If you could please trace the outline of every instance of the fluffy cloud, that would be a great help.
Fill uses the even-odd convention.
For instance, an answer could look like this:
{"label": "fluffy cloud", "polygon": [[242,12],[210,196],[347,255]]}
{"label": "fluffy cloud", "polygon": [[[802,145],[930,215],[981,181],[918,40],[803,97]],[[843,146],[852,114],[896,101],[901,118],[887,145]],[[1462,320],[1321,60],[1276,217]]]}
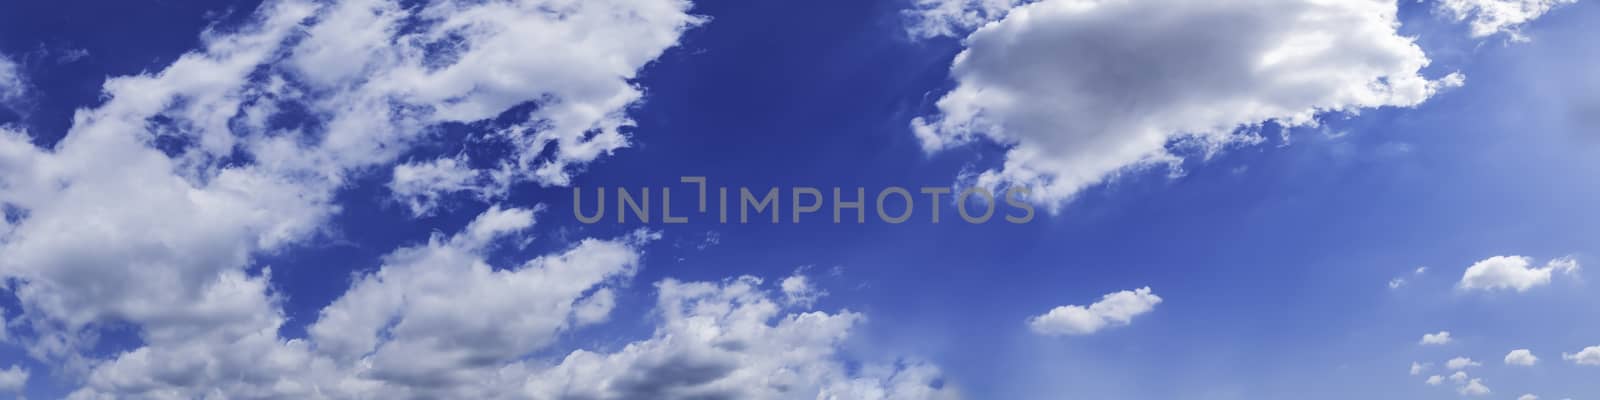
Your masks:
{"label": "fluffy cloud", "polygon": [[1532,354],[1530,350],[1526,349],[1518,349],[1510,352],[1503,358],[1506,365],[1527,366],[1531,366],[1537,363],[1538,358]]}
{"label": "fluffy cloud", "polygon": [[639,256],[635,248],[654,236],[640,232],[622,241],[586,240],[560,254],[536,258],[513,268],[494,268],[484,261],[484,251],[496,238],[528,228],[533,223],[532,211],[492,209],[476,219],[464,232],[448,239],[436,237],[425,246],[403,249],[387,256],[383,267],[369,275],[359,277],[349,291],[326,308],[307,332],[321,351],[342,362],[360,361],[367,375],[391,385],[407,387],[424,394],[429,389],[471,384],[484,368],[498,368],[551,343],[559,333],[594,321],[610,312],[610,291],[603,284],[628,279],[637,269]]}
{"label": "fluffy cloud", "polygon": [[1042,315],[1031,317],[1027,322],[1030,329],[1035,333],[1048,336],[1067,335],[1083,335],[1092,334],[1104,328],[1129,324],[1134,317],[1152,311],[1156,305],[1162,302],[1162,298],[1152,293],[1149,286],[1131,291],[1121,291],[1105,295],[1098,301],[1086,307],[1075,305],[1059,306]]}
{"label": "fluffy cloud", "polygon": [[1028,1],[1026,0],[914,0],[912,9],[905,12],[909,20],[907,32],[914,37],[925,38],[944,36],[955,36],[988,22],[1002,18],[1011,9]]}
{"label": "fluffy cloud", "polygon": [[1520,32],[1521,27],[1560,5],[1575,3],[1578,0],[1442,0],[1435,3],[1439,11],[1459,22],[1470,20],[1470,35],[1476,39],[1502,33],[1517,41],[1528,40]]}
{"label": "fluffy cloud", "polygon": [[[530,181],[545,185],[565,185],[576,167],[629,145],[624,129],[633,124],[624,112],[644,96],[641,89],[630,82],[644,66],[676,43],[683,30],[703,22],[701,18],[687,14],[688,0],[609,0],[577,2],[564,0],[471,2],[437,1],[422,7],[405,7],[391,0],[355,0],[342,2],[324,14],[322,22],[308,29],[309,37],[297,45],[287,61],[289,74],[313,89],[344,89],[313,102],[348,118],[331,120],[328,125],[367,128],[440,122],[472,122],[494,117],[516,105],[533,102],[538,106],[518,117],[524,121],[476,138],[484,143],[504,145],[512,154],[483,175],[499,174],[503,180]],[[409,138],[380,132],[353,133],[338,144],[357,155],[344,161],[358,162],[367,154],[391,155],[384,145]],[[396,114],[391,102],[415,106],[420,112]],[[419,29],[411,21],[436,21]],[[431,187],[436,190],[454,190],[449,185]]]}
{"label": "fluffy cloud", "polygon": [[1531,394],[1525,394],[1523,395],[1518,397],[1517,400],[1537,400],[1538,396]]}
{"label": "fluffy cloud", "polygon": [[639,260],[638,246],[651,237],[644,233],[613,241],[586,240],[558,254],[536,258],[513,268],[491,269],[483,255],[498,239],[515,235],[533,225],[533,210],[495,208],[485,212],[459,233],[393,252],[378,271],[359,277],[348,292],[321,312],[319,319],[308,330],[310,339],[282,339],[276,332],[285,319],[266,283],[270,277],[223,276],[229,281],[212,289],[242,306],[255,307],[260,318],[171,338],[148,335],[144,346],[93,364],[86,387],[74,394],[74,398],[198,398],[213,392],[248,398],[281,396],[307,398],[479,396],[460,387],[483,383],[483,376],[550,342],[556,334],[586,321],[576,313],[603,285],[631,275]]}
{"label": "fluffy cloud", "polygon": [[[177,341],[154,342],[93,365],[85,386],[71,398],[200,398],[215,394],[230,398],[517,398],[538,399],[561,398],[764,398],[937,399],[957,396],[953,389],[945,387],[937,368],[925,362],[867,363],[848,369],[837,349],[866,317],[851,311],[787,313],[780,294],[764,289],[759,278],[743,277],[719,283],[664,281],[657,285],[659,326],[650,338],[630,343],[613,352],[577,350],[555,361],[529,357],[549,348],[559,334],[601,321],[611,311],[613,291],[637,270],[641,246],[656,236],[642,232],[614,240],[585,240],[559,252],[508,267],[489,266],[485,254],[498,243],[510,243],[533,225],[533,210],[493,208],[485,212],[460,232],[392,252],[378,270],[363,275],[308,328],[308,339],[284,339],[276,333],[283,320],[281,312],[246,329],[206,332]],[[236,294],[270,293],[262,279],[244,279],[229,285]],[[270,296],[258,295],[249,301],[271,307]]]}
{"label": "fluffy cloud", "polygon": [[1456,357],[1446,362],[1446,367],[1452,370],[1459,370],[1471,367],[1481,366],[1481,363],[1465,357]]}
{"label": "fluffy cloud", "polygon": [[6,369],[0,369],[0,392],[20,392],[25,386],[30,376],[30,372],[26,369],[16,365],[14,365]]}
{"label": "fluffy cloud", "polygon": [[718,283],[663,281],[657,285],[662,322],[651,338],[630,344],[613,353],[572,352],[553,368],[534,377],[523,387],[533,398],[629,399],[636,398],[668,399],[725,398],[778,399],[838,398],[843,399],[928,399],[955,398],[955,392],[939,383],[937,368],[925,363],[868,364],[853,374],[833,357],[836,347],[865,317],[845,310],[838,313],[810,312],[782,315],[782,307],[760,288],[761,279],[742,277]]}
{"label": "fluffy cloud", "polygon": [[[432,135],[439,123],[477,121],[497,116],[519,104],[536,103],[535,110],[510,118],[523,122],[483,135],[482,142],[501,141],[515,150],[496,169],[506,180],[561,184],[580,165],[626,145],[626,109],[643,95],[630,79],[701,19],[686,13],[691,4],[684,0],[586,1],[545,0],[468,2],[442,0],[405,6],[393,0],[308,1],[276,0],[265,2],[244,27],[203,33],[201,48],[154,72],[108,79],[104,88],[107,100],[97,108],[81,110],[65,138],[50,149],[35,147],[26,133],[0,130],[0,205],[7,212],[0,236],[0,278],[14,279],[23,314],[19,319],[37,334],[24,340],[33,356],[85,366],[78,352],[95,346],[96,328],[127,323],[147,342],[174,342],[219,331],[254,332],[272,326],[274,294],[252,289],[269,286],[270,273],[251,262],[256,255],[281,251],[316,237],[340,207],[331,201],[353,176],[384,167]],[[401,171],[398,194],[426,200],[425,190],[451,190],[451,180]]]}
{"label": "fluffy cloud", "polygon": [[[332,186],[261,165],[237,165],[202,153],[157,149],[153,143],[178,131],[200,132],[227,124],[218,109],[228,106],[238,85],[314,10],[308,3],[276,2],[264,6],[260,20],[233,35],[211,37],[204,51],[184,55],[163,73],[110,79],[105,86],[109,99],[97,109],[81,110],[66,137],[51,149],[37,148],[22,132],[0,132],[0,203],[17,220],[0,239],[0,277],[18,279],[14,291],[22,306],[22,319],[37,335],[23,339],[35,357],[77,363],[77,351],[94,346],[94,330],[103,325],[128,324],[136,328],[146,342],[175,340],[213,330],[248,329],[274,317],[269,307],[262,306],[265,293],[235,293],[237,286],[265,286],[266,272],[249,273],[251,256],[295,244],[318,232],[320,223],[337,208],[329,204]],[[195,149],[226,147],[234,137],[227,131],[195,137]],[[169,112],[173,120],[154,119]]]}
{"label": "fluffy cloud", "polygon": [[[441,123],[471,123],[508,115],[516,123],[474,136],[470,143],[504,146],[510,154],[486,170],[472,170],[465,157],[400,165],[389,188],[416,213],[425,215],[451,192],[470,191],[489,201],[514,181],[562,186],[583,164],[628,145],[626,111],[644,96],[632,81],[644,66],[674,44],[684,30],[702,22],[683,0],[347,1],[272,0],[237,30],[205,32],[201,48],[154,72],[108,79],[102,106],[82,110],[63,140],[48,149],[35,146],[27,133],[0,129],[0,269],[23,311],[9,326],[27,328],[17,340],[36,359],[57,365],[84,385],[71,398],[551,398],[555,390],[583,391],[605,398],[646,394],[661,398],[729,393],[745,397],[925,398],[954,395],[927,363],[849,364],[837,359],[836,348],[865,317],[849,311],[789,313],[751,278],[721,283],[662,283],[662,307],[667,317],[658,335],[614,353],[578,352],[555,364],[529,358],[566,332],[607,320],[620,288],[635,272],[646,233],[613,240],[585,240],[564,251],[499,268],[489,266],[487,252],[531,227],[536,209],[492,208],[458,233],[397,250],[320,314],[304,339],[279,336],[286,317],[269,268],[256,259],[319,238],[341,206],[332,199],[357,176],[386,168],[434,135]],[[97,339],[105,329],[127,329],[138,336],[133,348],[106,355]],[[821,293],[801,277],[783,285],[784,304],[799,304]]]}
{"label": "fluffy cloud", "polygon": [[1429,363],[1423,363],[1413,362],[1410,367],[1409,371],[1410,375],[1419,375],[1427,370],[1432,365]]}
{"label": "fluffy cloud", "polygon": [[1481,379],[1477,378],[1474,378],[1458,389],[1458,393],[1464,396],[1481,396],[1490,394],[1491,390],[1482,383]]}
{"label": "fluffy cloud", "polygon": [[468,166],[468,161],[463,157],[443,158],[422,162],[414,162],[398,165],[393,169],[390,183],[388,187],[395,198],[407,205],[415,216],[424,216],[432,214],[441,204],[448,194],[465,192],[477,194],[480,198],[489,199],[497,197],[504,193],[504,186],[483,181],[483,173]]}
{"label": "fluffy cloud", "polygon": [[1574,354],[1563,353],[1561,357],[1565,360],[1569,360],[1579,365],[1600,365],[1600,346],[1589,346]]}
{"label": "fluffy cloud", "polygon": [[827,295],[826,291],[818,289],[811,281],[808,277],[798,271],[793,275],[787,277],[781,281],[779,285],[784,297],[784,303],[788,305],[806,308],[812,307],[820,297]]}
{"label": "fluffy cloud", "polygon": [[1437,333],[1424,334],[1418,344],[1427,345],[1443,345],[1452,342],[1451,332],[1446,331],[1441,331]]}
{"label": "fluffy cloud", "polygon": [[1002,167],[977,174],[971,184],[987,187],[1022,185],[1032,188],[1036,200],[1057,205],[1080,191],[1129,170],[1157,165],[1176,166],[1180,159],[1168,146],[1190,147],[1212,152],[1232,144],[1257,142],[1260,136],[1238,130],[1272,121],[1289,126],[1314,125],[1318,114],[1388,106],[1416,106],[1444,87],[1462,84],[1460,74],[1433,81],[1418,74],[1431,61],[1411,39],[1398,34],[1394,0],[1319,1],[1241,0],[1202,2],[1168,0],[1043,0],[1010,8],[1004,17],[977,29],[965,38],[966,50],[957,56],[949,72],[958,85],[937,102],[938,115],[913,120],[913,131],[930,153],[983,137],[1010,147]]}
{"label": "fluffy cloud", "polygon": [[1556,271],[1566,274],[1575,273],[1580,267],[1577,261],[1570,257],[1559,258],[1549,261],[1544,267],[1533,267],[1533,260],[1527,257],[1517,256],[1494,256],[1475,263],[1466,270],[1458,284],[1459,288],[1469,290],[1483,290],[1488,291],[1510,289],[1520,292],[1548,284]]}
{"label": "fluffy cloud", "polygon": [[1444,378],[1439,375],[1433,375],[1429,377],[1425,382],[1426,384],[1436,386],[1442,384]]}

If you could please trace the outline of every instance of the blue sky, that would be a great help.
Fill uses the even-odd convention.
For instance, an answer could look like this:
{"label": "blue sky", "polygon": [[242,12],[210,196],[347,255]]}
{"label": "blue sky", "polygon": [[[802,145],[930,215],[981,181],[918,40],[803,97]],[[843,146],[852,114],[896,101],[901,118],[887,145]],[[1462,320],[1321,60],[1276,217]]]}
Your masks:
{"label": "blue sky", "polygon": [[[39,398],[653,398],[1026,399],[1501,398],[1582,399],[1600,396],[1600,303],[1585,270],[1597,252],[1600,157],[1600,48],[1591,24],[1600,11],[1591,1],[1509,0],[1190,2],[1145,0],[685,1],[36,2],[0,4],[0,267],[0,395]],[[825,210],[798,223],[723,224],[695,216],[681,176],[706,176],[713,187],[884,187],[1032,188],[1039,214],[1027,224],[961,222],[947,197],[936,225],[921,208],[908,223],[830,224]],[[688,224],[581,223],[572,215],[573,188],[674,187],[674,214],[691,214]]]}

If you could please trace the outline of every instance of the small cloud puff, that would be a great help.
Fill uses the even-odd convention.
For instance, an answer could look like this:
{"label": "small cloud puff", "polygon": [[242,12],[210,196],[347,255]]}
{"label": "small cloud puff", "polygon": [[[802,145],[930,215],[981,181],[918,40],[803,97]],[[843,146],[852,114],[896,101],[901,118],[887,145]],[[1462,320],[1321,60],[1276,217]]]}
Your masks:
{"label": "small cloud puff", "polygon": [[1131,291],[1121,291],[1105,295],[1098,301],[1088,306],[1069,305],[1056,307],[1045,314],[1032,317],[1026,322],[1031,330],[1037,334],[1049,336],[1070,335],[1088,335],[1110,326],[1128,325],[1134,317],[1152,311],[1155,306],[1163,301],[1160,297],[1152,293],[1149,286]]}

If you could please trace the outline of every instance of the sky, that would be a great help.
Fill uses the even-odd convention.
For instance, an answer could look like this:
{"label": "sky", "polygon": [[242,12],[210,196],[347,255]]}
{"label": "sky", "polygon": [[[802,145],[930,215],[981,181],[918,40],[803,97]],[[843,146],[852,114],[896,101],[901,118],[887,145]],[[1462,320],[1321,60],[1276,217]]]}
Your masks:
{"label": "sky", "polygon": [[[1600,6],[1586,0],[815,0],[424,0],[70,1],[0,3],[0,399],[252,399],[487,398],[528,399],[1586,399],[1600,397],[1600,294],[1589,282],[1599,245],[1600,43],[1593,42]],[[738,223],[738,189],[777,190],[777,210]],[[618,188],[652,191],[652,221],[619,220]],[[885,213],[911,212],[901,224],[879,215],[878,197],[904,187],[913,206],[889,199]],[[862,187],[863,223],[849,207],[833,222],[834,187],[850,202]],[[818,211],[794,218],[799,188],[817,188]],[[707,213],[697,210],[697,186],[682,177],[704,177],[711,194]],[[730,188],[732,220],[719,222],[716,189]],[[598,190],[606,193],[606,219],[586,223]],[[990,205],[996,214],[981,224],[961,219]]]}

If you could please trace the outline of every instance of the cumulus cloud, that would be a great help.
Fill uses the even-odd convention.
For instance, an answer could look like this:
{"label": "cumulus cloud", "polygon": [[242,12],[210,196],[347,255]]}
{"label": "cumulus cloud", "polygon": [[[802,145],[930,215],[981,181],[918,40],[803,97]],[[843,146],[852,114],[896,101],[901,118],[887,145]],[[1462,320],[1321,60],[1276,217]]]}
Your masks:
{"label": "cumulus cloud", "polygon": [[1441,331],[1437,333],[1424,334],[1419,342],[1422,345],[1444,345],[1452,342],[1453,340],[1449,331]]}
{"label": "cumulus cloud", "polygon": [[225,275],[229,281],[213,288],[217,296],[254,309],[257,318],[168,338],[151,335],[143,346],[92,364],[85,387],[74,393],[74,398],[197,398],[216,391],[231,397],[349,398],[353,397],[472,396],[456,387],[481,381],[482,375],[550,342],[556,334],[581,324],[574,310],[598,289],[631,275],[638,263],[638,246],[651,237],[644,232],[613,241],[587,240],[557,254],[536,258],[511,268],[490,268],[483,255],[497,240],[515,235],[533,225],[532,210],[493,208],[483,213],[458,234],[392,252],[377,271],[357,278],[351,289],[321,312],[317,321],[308,328],[309,339],[284,339],[277,333],[285,318],[266,282],[271,276],[252,277]]}
{"label": "cumulus cloud", "polygon": [[1531,394],[1525,394],[1523,395],[1518,397],[1517,400],[1537,400],[1538,396]]}
{"label": "cumulus cloud", "polygon": [[1131,291],[1121,291],[1105,295],[1098,301],[1088,306],[1070,305],[1057,307],[1044,314],[1029,318],[1027,324],[1034,333],[1048,336],[1092,334],[1108,327],[1126,325],[1136,316],[1153,311],[1154,307],[1162,302],[1162,298],[1152,293],[1149,286]]}
{"label": "cumulus cloud", "polygon": [[1431,363],[1423,363],[1413,362],[1410,367],[1409,371],[1410,375],[1419,375],[1424,372],[1431,367]]}
{"label": "cumulus cloud", "polygon": [[[564,250],[511,265],[490,266],[488,253],[529,230],[538,208],[491,208],[460,231],[390,252],[375,271],[354,276],[350,289],[321,311],[303,339],[280,336],[286,317],[271,269],[257,258],[321,238],[342,206],[333,200],[356,176],[386,169],[435,135],[438,124],[512,120],[470,140],[510,149],[492,168],[473,170],[465,157],[407,163],[392,169],[390,189],[417,214],[426,214],[452,192],[491,193],[517,181],[562,186],[586,163],[628,145],[629,109],[643,98],[643,89],[632,82],[639,70],[677,42],[683,31],[703,22],[684,0],[349,1],[270,0],[240,27],[205,32],[200,48],[153,72],[107,79],[103,104],[82,110],[64,138],[50,148],[35,147],[28,133],[0,127],[0,255],[0,274],[19,301],[21,314],[6,323],[28,334],[10,338],[83,385],[70,398],[554,398],[581,391],[602,398],[702,398],[724,392],[737,397],[935,398],[953,395],[931,364],[918,362],[848,364],[837,359],[837,347],[865,317],[850,311],[789,313],[782,306],[818,296],[801,277],[772,294],[749,278],[720,283],[662,283],[663,322],[658,335],[615,352],[580,351],[558,362],[534,358],[562,334],[607,320],[623,285],[634,275],[647,232],[610,240],[585,239]],[[107,329],[130,329],[139,340],[132,348],[106,353],[97,338]]]}
{"label": "cumulus cloud", "polygon": [[30,376],[30,371],[17,365],[13,365],[6,369],[0,369],[0,392],[7,392],[20,393],[25,386]]}
{"label": "cumulus cloud", "polygon": [[1562,353],[1562,358],[1573,362],[1579,365],[1600,365],[1600,346],[1591,346],[1583,349],[1575,354]]}
{"label": "cumulus cloud", "polygon": [[610,298],[599,300],[605,308],[580,312],[594,295],[609,296],[605,286],[631,277],[638,265],[637,245],[653,237],[648,233],[639,233],[622,241],[585,240],[561,254],[536,258],[513,268],[495,269],[483,260],[483,249],[498,237],[532,226],[532,213],[527,210],[502,210],[495,208],[480,216],[462,233],[448,239],[436,238],[426,246],[404,249],[385,257],[385,265],[372,274],[358,278],[350,290],[322,311],[319,320],[306,330],[321,351],[340,361],[361,362],[369,375],[394,385],[423,389],[468,384],[486,368],[497,368],[535,350],[546,347],[559,334],[609,313]]}
{"label": "cumulus cloud", "polygon": [[[321,311],[304,339],[285,339],[276,334],[284,319],[279,309],[269,319],[232,331],[208,331],[182,340],[154,342],[94,364],[85,386],[71,398],[201,398],[211,394],[231,398],[454,398],[601,399],[774,398],[933,399],[956,397],[933,365],[916,361],[862,364],[848,369],[837,350],[866,316],[854,312],[787,312],[780,294],[764,289],[760,278],[743,277],[720,282],[663,281],[657,285],[659,325],[652,336],[611,351],[576,350],[555,361],[529,356],[548,349],[560,334],[603,320],[614,303],[612,295],[638,268],[642,246],[657,236],[643,231],[615,240],[584,240],[564,250],[507,267],[491,266],[485,256],[497,243],[510,242],[533,225],[534,211],[493,207],[459,232],[391,252],[376,271],[358,276],[345,294]],[[258,293],[248,301],[270,306],[262,280],[243,279],[229,286],[238,294]]]}
{"label": "cumulus cloud", "polygon": [[[8,189],[0,192],[0,203],[20,216],[0,241],[0,277],[18,279],[14,291],[21,304],[24,322],[37,334],[23,340],[34,357],[75,363],[78,351],[93,347],[94,329],[105,324],[130,324],[149,341],[165,341],[205,331],[255,325],[273,315],[259,300],[263,293],[240,295],[232,290],[236,286],[265,286],[266,272],[247,273],[251,256],[301,242],[319,231],[322,220],[336,210],[329,202],[333,185],[305,181],[290,173],[263,165],[232,165],[211,156],[169,153],[151,145],[156,137],[183,130],[202,132],[228,120],[216,110],[238,102],[231,93],[313,9],[308,3],[276,2],[264,6],[260,21],[232,35],[211,37],[205,50],[185,55],[160,74],[109,79],[105,86],[109,99],[98,108],[82,110],[66,136],[50,150],[35,147],[24,132],[0,131],[0,182]],[[223,147],[236,137],[225,131],[196,140],[196,148]],[[184,122],[165,125],[150,121],[165,112]]]}
{"label": "cumulus cloud", "polygon": [[1578,0],[1442,0],[1435,3],[1440,12],[1460,22],[1470,21],[1470,35],[1475,39],[1503,33],[1515,41],[1527,41],[1520,29],[1526,24],[1536,19],[1558,6],[1574,3]]}
{"label": "cumulus cloud", "polygon": [[[317,237],[340,208],[332,199],[354,176],[387,166],[418,144],[432,140],[438,123],[471,123],[498,116],[522,103],[536,104],[532,111],[509,116],[518,123],[482,135],[481,141],[500,141],[514,150],[494,170],[508,180],[561,185],[580,165],[626,145],[627,109],[642,97],[642,89],[630,82],[638,70],[674,44],[683,31],[701,22],[685,0],[428,2],[270,0],[242,27],[203,33],[200,49],[183,55],[164,69],[106,80],[104,104],[81,112],[63,139],[51,149],[35,147],[26,132],[0,130],[0,203],[8,212],[0,237],[0,278],[13,279],[23,312],[20,320],[38,334],[23,340],[34,357],[84,365],[80,351],[95,347],[94,329],[126,323],[151,342],[164,342],[220,330],[257,331],[272,324],[276,295],[242,288],[268,287],[269,272],[251,264],[255,255],[281,251]],[[423,189],[467,185],[446,175],[400,172],[400,196],[414,195],[420,210],[431,204]]]}
{"label": "cumulus cloud", "polygon": [[740,398],[940,399],[956,397],[956,392],[939,382],[939,371],[931,365],[923,362],[868,364],[853,373],[832,358],[836,347],[853,327],[863,322],[865,316],[845,310],[837,313],[809,312],[782,315],[782,306],[761,288],[761,279],[742,277],[718,283],[707,282],[687,283],[669,280],[658,283],[658,304],[663,320],[651,338],[629,344],[616,352],[600,353],[579,350],[566,356],[559,364],[528,382],[523,388],[535,398],[650,399]]}
{"label": "cumulus cloud", "polygon": [[1536,364],[1538,360],[1538,357],[1534,356],[1529,349],[1517,349],[1508,353],[1504,358],[1505,364],[1519,366],[1532,366]]}
{"label": "cumulus cloud", "polygon": [[1436,386],[1442,384],[1444,378],[1439,375],[1433,375],[1429,376],[1425,382],[1426,384]]}
{"label": "cumulus cloud", "polygon": [[1482,396],[1490,394],[1491,390],[1482,383],[1481,379],[1477,378],[1474,378],[1458,389],[1458,393],[1464,396]]}
{"label": "cumulus cloud", "polygon": [[1552,260],[1542,267],[1533,267],[1533,259],[1521,256],[1494,256],[1475,263],[1466,270],[1457,286],[1462,289],[1490,291],[1507,289],[1524,292],[1533,288],[1549,284],[1554,273],[1573,274],[1581,268],[1573,257],[1565,257]]}
{"label": "cumulus cloud", "polygon": [[1446,362],[1446,367],[1452,370],[1459,370],[1471,367],[1481,366],[1481,363],[1465,357],[1456,357]]}
{"label": "cumulus cloud", "polygon": [[1318,114],[1390,106],[1407,107],[1419,104],[1443,88],[1463,83],[1458,73],[1434,80],[1419,75],[1430,60],[1412,39],[1398,34],[1395,0],[1320,1],[1237,0],[1202,2],[1167,0],[1044,0],[1011,7],[1004,17],[980,27],[965,38],[966,49],[955,60],[949,71],[957,86],[937,101],[938,114],[913,120],[911,127],[926,151],[932,152],[984,138],[1010,147],[1001,167],[977,173],[970,184],[986,187],[1017,185],[1031,187],[1034,200],[1057,205],[1084,189],[1130,170],[1153,166],[1176,167],[1181,160],[1171,146],[1199,149],[1209,154],[1230,145],[1260,141],[1248,128],[1272,121],[1287,126],[1316,125]]}

